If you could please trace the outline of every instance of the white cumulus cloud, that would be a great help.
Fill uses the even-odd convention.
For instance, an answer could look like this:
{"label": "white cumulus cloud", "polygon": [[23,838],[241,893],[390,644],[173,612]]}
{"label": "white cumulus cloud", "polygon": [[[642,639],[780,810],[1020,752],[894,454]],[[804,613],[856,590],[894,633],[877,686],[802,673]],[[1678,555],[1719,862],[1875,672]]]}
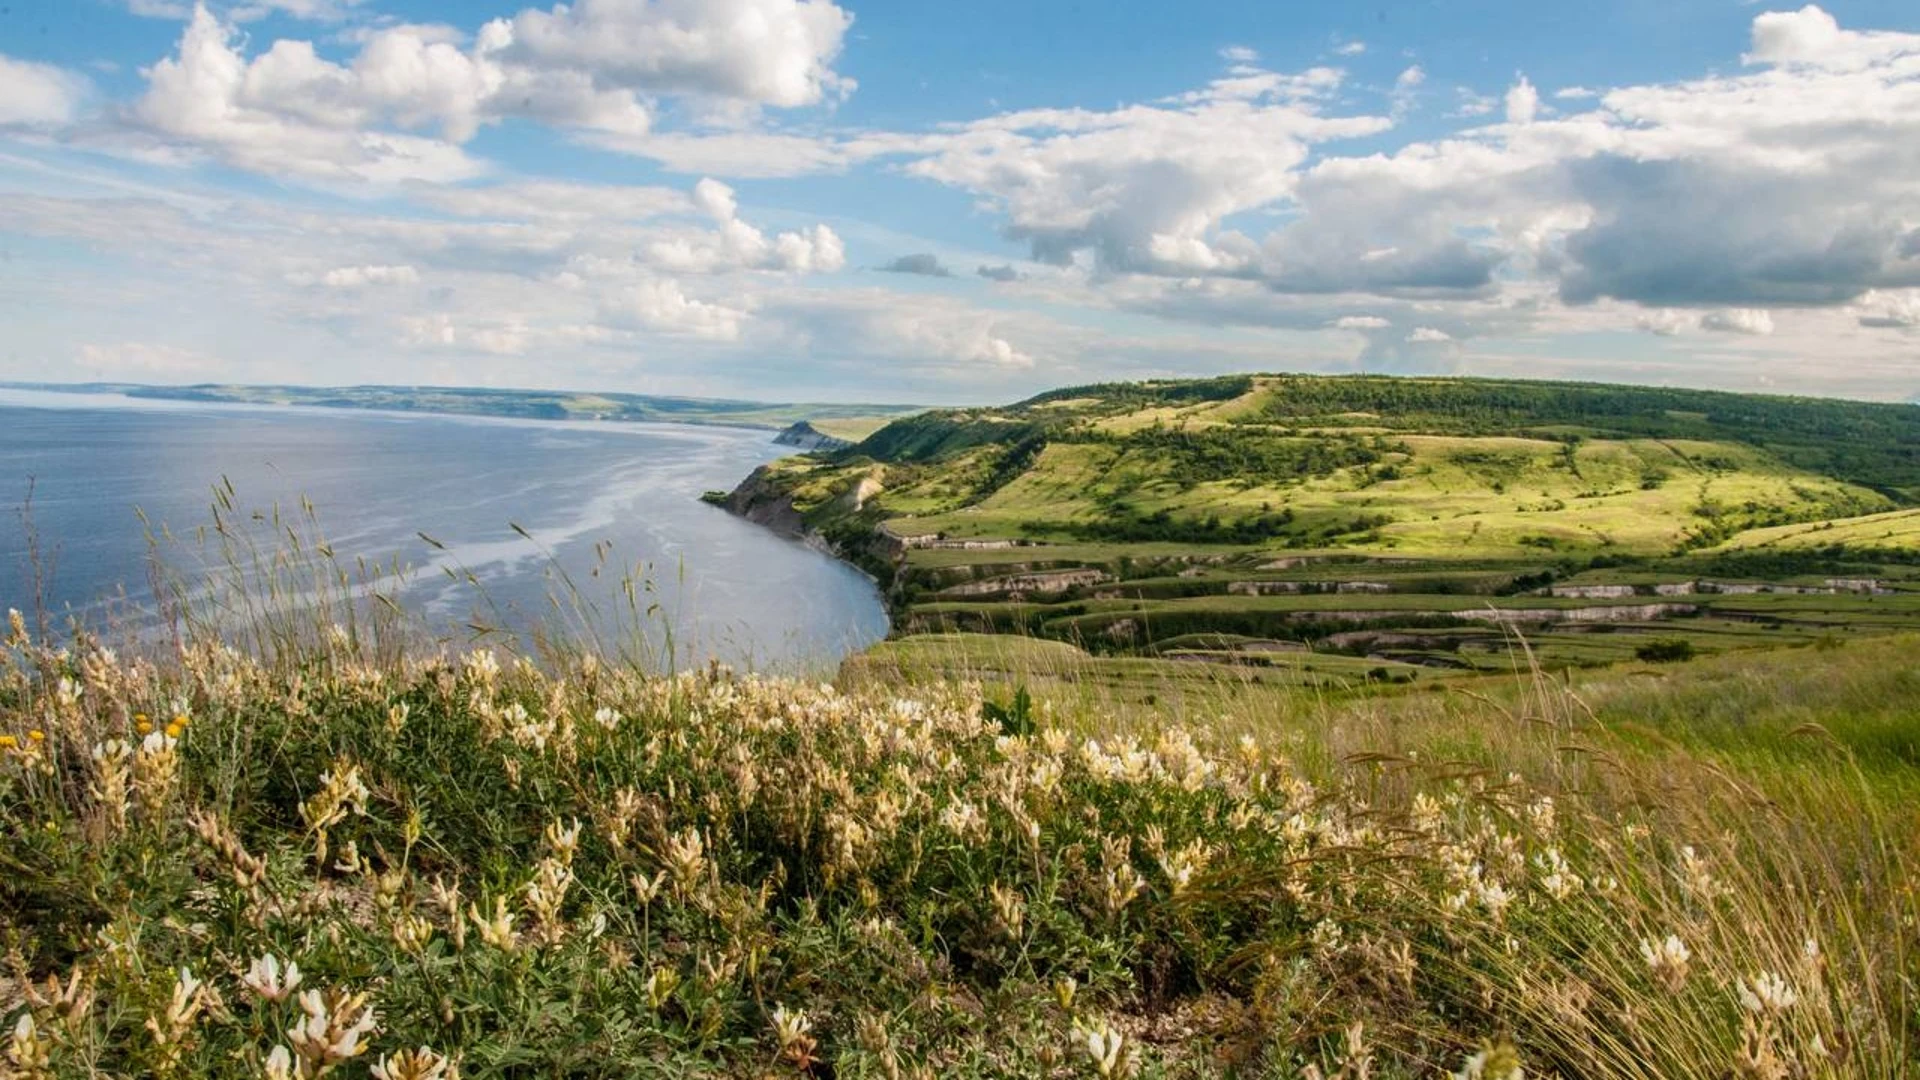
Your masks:
{"label": "white cumulus cloud", "polygon": [[1854,309],[1858,324],[1864,327],[1887,329],[1920,329],[1920,289],[1888,291],[1873,291],[1862,297]]}
{"label": "white cumulus cloud", "polygon": [[832,70],[853,17],[830,0],[577,0],[545,10],[527,8],[512,19],[513,56],[537,67],[588,71],[601,84],[655,92],[704,94],[753,104],[789,107],[813,104],[852,92],[854,82]]}
{"label": "white cumulus cloud", "polygon": [[[133,99],[92,108],[101,93],[71,71],[0,58],[0,124],[34,147],[8,163],[40,191],[83,176],[71,198],[16,191],[0,202],[0,227],[74,242],[39,247],[105,253],[127,280],[34,251],[35,268],[127,297],[121,322],[89,328],[82,341],[142,341],[142,327],[217,294],[224,328],[251,319],[246,356],[272,352],[284,379],[314,364],[362,373],[414,356],[414,374],[623,370],[678,363],[689,381],[711,360],[802,385],[817,372],[964,397],[1076,378],[1287,362],[1351,370],[1511,370],[1519,350],[1460,348],[1491,339],[1537,347],[1539,374],[1615,372],[1579,334],[1720,335],[1705,348],[1637,338],[1635,372],[1684,382],[1782,377],[1777,385],[1911,388],[1911,345],[1920,331],[1920,33],[1853,29],[1817,5],[1751,17],[1749,39],[1715,43],[1722,64],[1634,85],[1541,91],[1526,72],[1472,87],[1438,84],[1408,58],[1361,82],[1332,66],[1276,72],[1247,45],[1221,49],[1222,75],[1189,91],[1118,104],[943,115],[909,131],[836,126],[842,50],[878,48],[851,34],[852,15],[829,0],[517,0],[461,27],[407,25],[349,0],[120,0],[184,20],[172,53],[143,70]],[[790,189],[795,207],[852,171],[944,186],[972,199],[981,220],[1042,265],[1020,265],[990,236],[919,235],[874,221],[761,216],[754,204],[775,185],[728,184],[737,177],[825,176]],[[497,179],[485,130],[509,121],[652,161],[675,180],[614,185],[540,176],[534,154]],[[183,179],[153,167],[202,160],[376,200],[265,196],[215,173]],[[37,356],[78,355],[60,320],[20,307]],[[849,250],[864,266],[952,278],[936,289],[879,274],[816,279],[848,266]],[[93,354],[100,367],[190,362],[132,352]],[[65,146],[117,151],[142,163],[88,161]],[[1430,97],[1416,133],[1392,133]]]}
{"label": "white cumulus cloud", "polygon": [[750,315],[745,310],[720,303],[701,300],[687,296],[678,283],[670,279],[650,279],[631,286],[603,310],[602,317],[614,325],[636,328],[662,334],[731,341],[740,337],[742,327]]}
{"label": "white cumulus cloud", "polygon": [[783,232],[770,239],[759,229],[738,218],[737,198],[731,187],[708,177],[695,184],[691,203],[714,222],[714,229],[684,230],[651,242],[645,249],[646,262],[670,271],[708,273],[744,269],[801,272],[833,272],[845,267],[845,245],[833,230],[822,223],[803,230]]}
{"label": "white cumulus cloud", "polygon": [[1679,312],[1671,311],[1650,311],[1637,317],[1635,325],[1638,330],[1662,337],[1674,337],[1697,325],[1697,320]]}
{"label": "white cumulus cloud", "polygon": [[[413,79],[411,99],[399,82],[380,78],[366,80],[358,73],[320,58],[309,43],[282,39],[251,62],[242,55],[239,34],[202,5],[197,7],[174,53],[149,69],[147,92],[134,104],[133,113],[152,134],[249,170],[325,181],[393,183],[415,179],[447,182],[477,176],[484,168],[451,141],[376,127],[382,106],[415,123],[438,111],[453,134],[470,134],[472,110],[457,95]],[[451,62],[438,74],[463,78],[469,73],[462,62]]]}
{"label": "white cumulus cloud", "polygon": [[[371,286],[416,284],[421,280],[418,271],[410,265],[366,265],[337,267],[308,280],[332,289],[356,289]],[[306,283],[300,279],[295,283]]]}
{"label": "white cumulus cloud", "polygon": [[1316,143],[1377,133],[1392,122],[1379,116],[1329,117],[1322,106],[1342,85],[1341,73],[1320,67],[1294,75],[1244,69],[1172,100],[1109,110],[1037,109],[995,116],[900,148],[921,155],[905,166],[907,173],[970,191],[1007,216],[1006,235],[1029,244],[1036,260],[1065,265],[1081,252],[1092,252],[1108,268],[1164,267],[1229,272],[1244,265],[1253,247],[1243,237],[1215,232],[1223,218],[1284,199],[1296,186],[1296,170]]}
{"label": "white cumulus cloud", "polygon": [[1742,58],[1749,64],[1817,67],[1835,70],[1859,70],[1879,62],[1890,48],[1902,48],[1902,39],[1910,39],[1912,35],[1886,32],[1857,32],[1843,29],[1834,16],[1817,5],[1809,4],[1796,11],[1762,13],[1753,20],[1751,50]]}
{"label": "white cumulus cloud", "polygon": [[1539,113],[1541,105],[1538,91],[1523,73],[1505,94],[1505,113],[1509,123],[1522,124],[1532,123]]}
{"label": "white cumulus cloud", "polygon": [[1773,334],[1775,327],[1771,313],[1762,309],[1726,309],[1703,314],[1700,319],[1701,328],[1708,331],[1763,336]]}
{"label": "white cumulus cloud", "polygon": [[[347,37],[359,50],[344,63],[327,59],[312,42],[282,37],[252,56],[237,26],[238,8],[224,21],[203,3],[195,4],[174,54],[149,68],[147,89],[131,112],[145,138],[253,171],[327,182],[458,181],[485,170],[461,148],[484,126],[517,116],[603,139],[641,139],[652,129],[656,99],[677,96],[721,111],[807,105],[850,92],[854,83],[831,70],[851,18],[829,0],[582,0],[487,22],[468,40],[444,27],[395,24],[361,27]],[[325,0],[271,0],[285,12],[320,19],[345,8]]]}
{"label": "white cumulus cloud", "polygon": [[66,125],[75,119],[91,90],[91,84],[85,77],[52,65],[16,59],[0,54],[0,126],[55,127]]}

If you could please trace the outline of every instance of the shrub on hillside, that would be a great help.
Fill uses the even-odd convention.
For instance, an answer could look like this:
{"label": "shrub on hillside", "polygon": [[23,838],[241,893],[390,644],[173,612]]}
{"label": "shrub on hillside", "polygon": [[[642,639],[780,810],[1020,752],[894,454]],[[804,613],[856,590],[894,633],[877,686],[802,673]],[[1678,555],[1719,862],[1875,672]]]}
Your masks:
{"label": "shrub on hillside", "polygon": [[1696,648],[1689,639],[1674,637],[1662,637],[1641,644],[1635,648],[1635,656],[1642,661],[1658,663],[1689,661],[1696,656]]}

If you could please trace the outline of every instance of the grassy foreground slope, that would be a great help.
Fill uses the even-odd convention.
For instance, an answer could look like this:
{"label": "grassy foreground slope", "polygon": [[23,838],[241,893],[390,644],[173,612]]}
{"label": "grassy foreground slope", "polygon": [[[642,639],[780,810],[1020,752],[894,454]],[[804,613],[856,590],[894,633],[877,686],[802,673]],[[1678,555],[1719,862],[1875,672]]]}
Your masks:
{"label": "grassy foreground slope", "polygon": [[1200,727],[1153,706],[1109,710],[1043,688],[1035,700],[959,683],[853,677],[836,686],[700,672],[656,678],[576,652],[534,663],[508,655],[374,649],[386,636],[355,624],[252,657],[214,639],[148,657],[116,656],[92,641],[34,642],[16,619],[0,665],[0,1010],[9,1076],[444,1076],[1057,1077],[1903,1077],[1920,1051],[1915,712],[1914,638],[1675,667],[1658,677],[1481,680],[1467,693],[1389,693],[1343,703],[1218,685]]}
{"label": "grassy foreground slope", "polygon": [[1581,384],[1372,377],[1244,376],[1065,389],[1004,408],[936,411],[899,419],[841,452],[787,460],[758,473],[733,496],[735,510],[823,536],[890,583],[899,633],[1012,632],[1063,641],[1097,654],[1250,663],[1297,672],[1301,649],[1378,661],[1389,675],[1481,669],[1505,661],[1504,627],[1528,626],[1548,666],[1602,664],[1632,657],[1655,638],[1684,637],[1695,651],[1717,651],[1920,625],[1920,549],[1909,509],[1920,501],[1920,409],[1909,406]]}

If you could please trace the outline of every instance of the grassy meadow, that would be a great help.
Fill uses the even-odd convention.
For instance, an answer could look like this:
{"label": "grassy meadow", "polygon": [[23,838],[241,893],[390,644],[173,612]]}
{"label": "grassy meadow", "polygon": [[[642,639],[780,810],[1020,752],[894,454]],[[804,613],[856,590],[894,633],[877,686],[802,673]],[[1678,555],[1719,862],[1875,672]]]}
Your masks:
{"label": "grassy meadow", "polygon": [[1739,537],[1728,546],[1736,549],[1781,550],[1801,550],[1838,545],[1906,550],[1920,549],[1920,510],[1902,510],[1839,521],[1820,521],[1806,524],[1755,530]]}

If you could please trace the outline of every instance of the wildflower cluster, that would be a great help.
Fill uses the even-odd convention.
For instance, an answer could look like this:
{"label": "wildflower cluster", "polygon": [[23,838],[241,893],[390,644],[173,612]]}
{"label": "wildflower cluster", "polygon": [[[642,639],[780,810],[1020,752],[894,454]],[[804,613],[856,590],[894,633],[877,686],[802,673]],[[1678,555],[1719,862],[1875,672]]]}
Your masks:
{"label": "wildflower cluster", "polygon": [[17,993],[0,999],[8,1068],[19,1075],[208,1074],[425,1080],[508,1073],[620,1074],[649,1061],[729,1074],[878,1076],[1427,1075],[1437,1060],[1464,1076],[1846,1075],[1908,1050],[1898,1008],[1874,1008],[1903,977],[1858,955],[1830,901],[1785,903],[1755,867],[1768,855],[1709,829],[1661,827],[1482,769],[1371,760],[1314,768],[1254,739],[1219,748],[1182,729],[1085,738],[1056,723],[1015,734],[986,717],[977,687],[946,685],[900,694],[734,675],[718,667],[661,679],[584,658],[552,671],[492,650],[373,666],[340,634],[302,664],[267,667],[225,648],[191,646],[166,665],[121,660],[85,643],[50,651],[21,640],[0,697],[0,798],[10,870],[0,881],[0,928]]}

